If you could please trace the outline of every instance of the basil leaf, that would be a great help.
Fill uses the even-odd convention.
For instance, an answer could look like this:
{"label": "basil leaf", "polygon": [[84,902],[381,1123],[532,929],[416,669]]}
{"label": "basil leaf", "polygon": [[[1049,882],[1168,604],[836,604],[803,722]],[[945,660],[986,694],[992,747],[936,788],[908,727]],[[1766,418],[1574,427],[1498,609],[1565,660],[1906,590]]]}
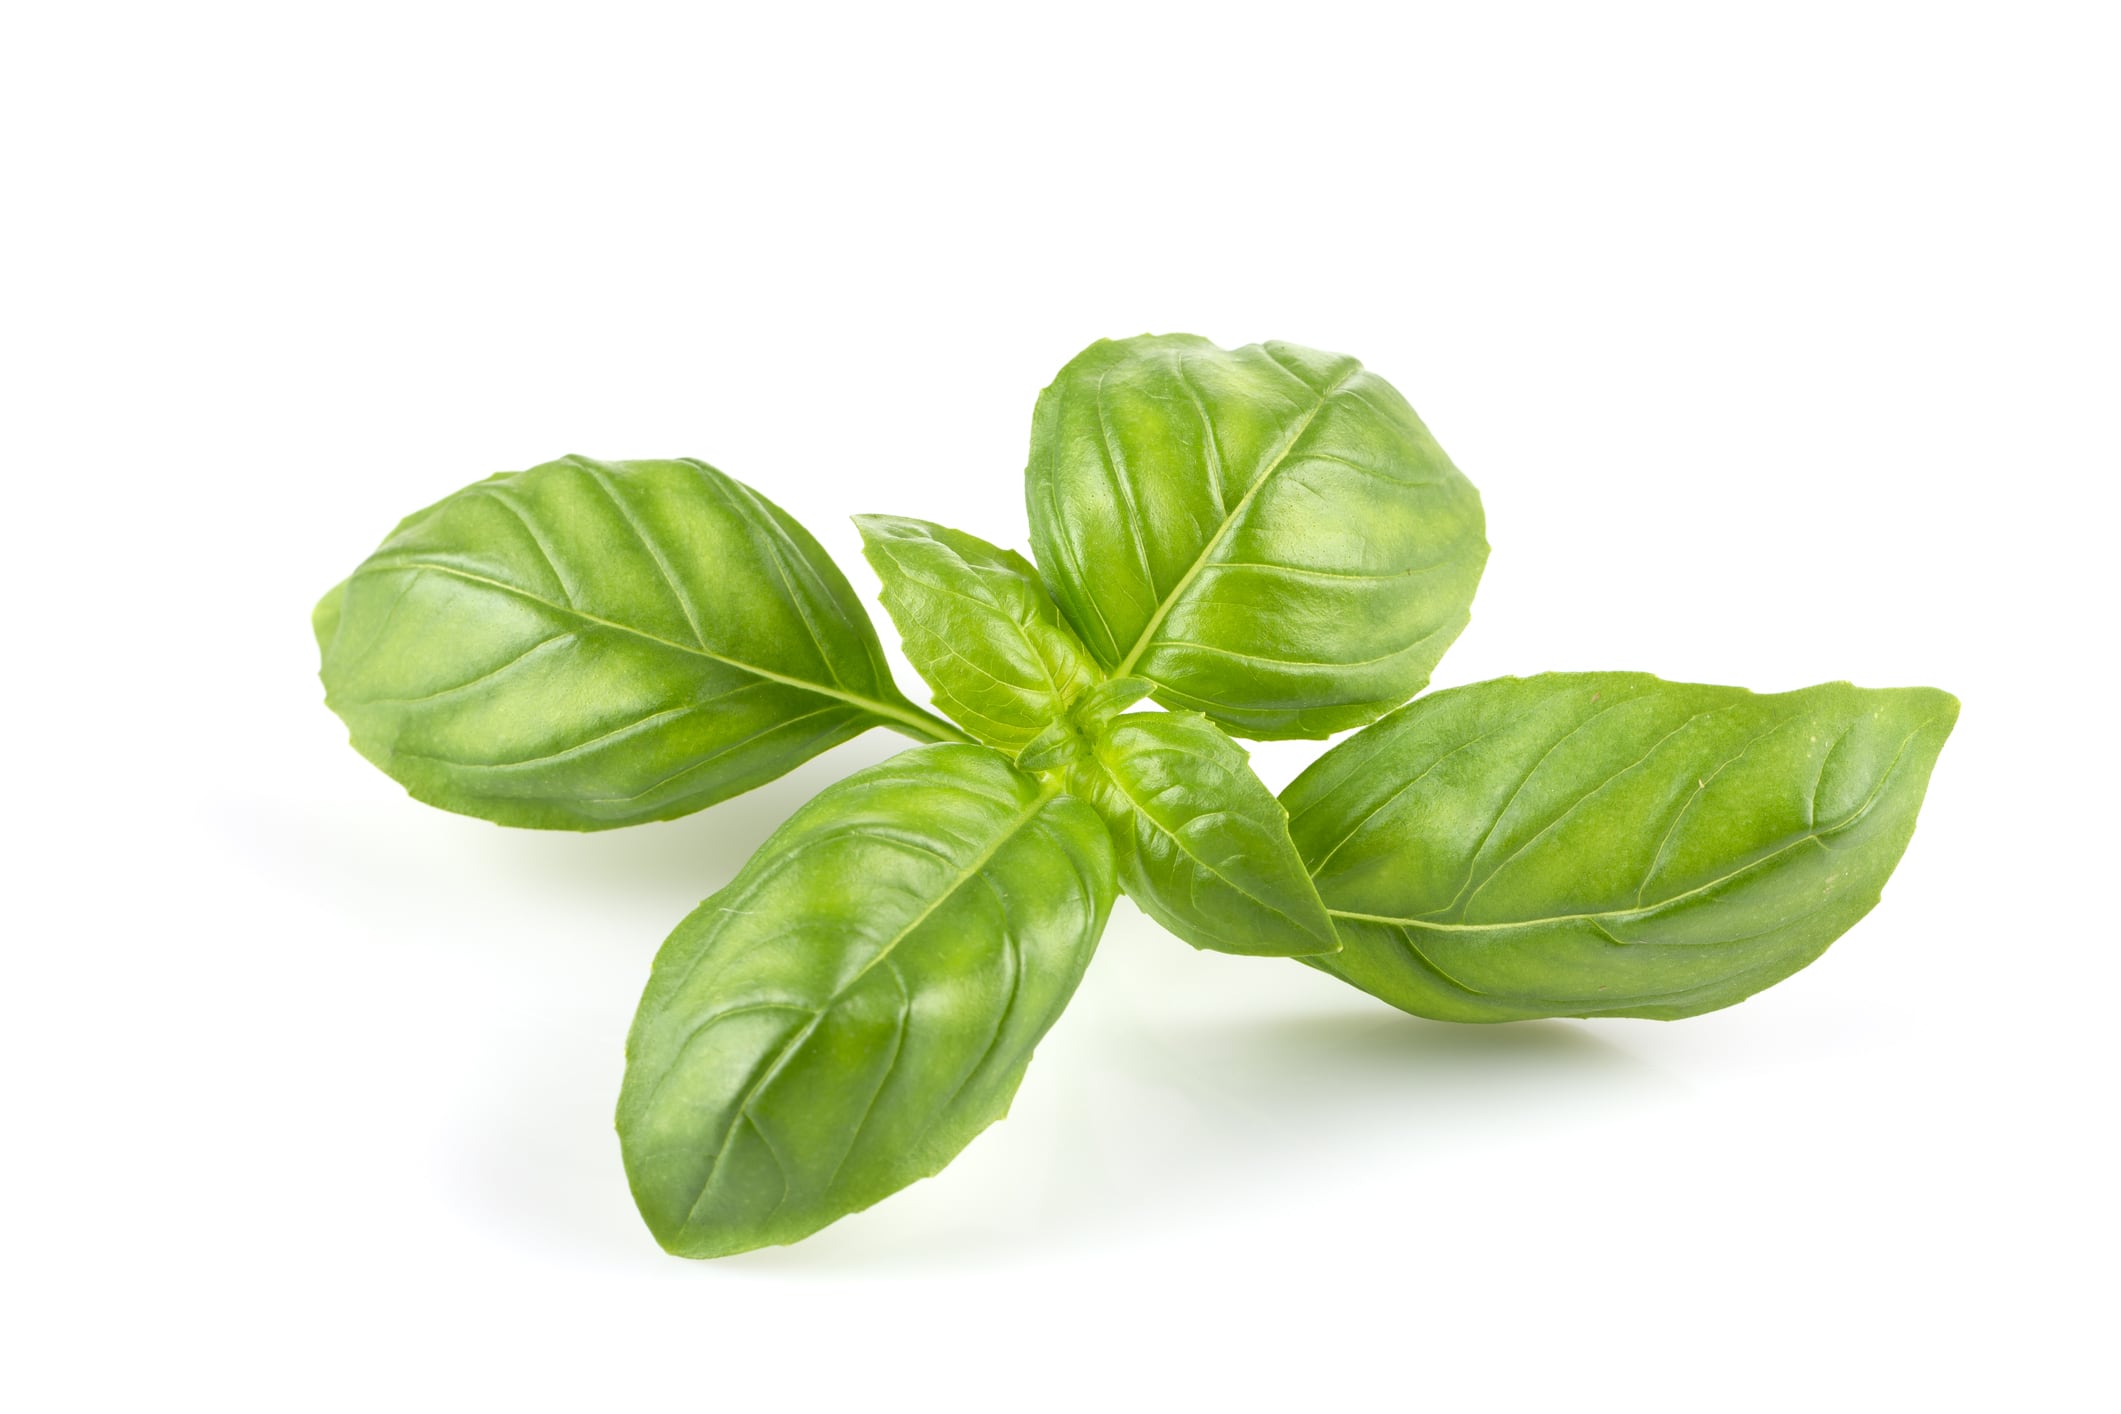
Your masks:
{"label": "basil leaf", "polygon": [[1426,696],[1326,753],[1284,792],[1293,834],[1335,919],[1344,949],[1316,965],[1416,1015],[1463,1021],[1606,1015],[1676,1019],[1731,1005],[1801,969],[1872,908],[1911,836],[1932,767],[1957,717],[1957,700],[1935,689],[1862,690],[1840,682],[1777,695],[1663,681],[1641,673],[1594,673],[1497,680]]}
{"label": "basil leaf", "polygon": [[1020,770],[1035,772],[1059,770],[1081,757],[1087,746],[1079,724],[1071,716],[1052,723],[1020,751],[1013,760]]}
{"label": "basil leaf", "polygon": [[911,750],[829,787],[773,834],[733,881],[680,924],[659,953],[629,1039],[618,1126],[634,1198],[659,1243],[675,1254],[707,1258],[797,1240],[942,1168],[979,1132],[1004,1114],[1038,1042],[1065,1006],[1090,958],[1115,894],[1111,846],[1094,812],[983,747],[942,745]]}
{"label": "basil leaf", "polygon": [[1368,722],[1417,693],[1464,624],[1487,555],[1480,499],[1397,392],[1354,360],[1278,342],[1225,351],[1196,336],[1174,335],[1097,342],[1066,366],[1037,401],[1026,484],[1033,550],[1058,600],[1097,661],[1114,675],[1154,680],[1164,706],[1201,711],[1240,735],[1262,738],[1321,737]]}
{"label": "basil leaf", "polygon": [[1101,729],[1106,722],[1151,694],[1156,685],[1143,678],[1126,677],[1104,681],[1085,695],[1076,705],[1071,714],[1076,721],[1091,729]]}
{"label": "basil leaf", "polygon": [[1011,751],[1020,750],[1065,714],[1071,702],[1103,678],[1027,560],[966,533],[920,520],[888,516],[856,516],[868,558],[882,580],[882,602],[899,628],[909,660],[934,691],[935,705],[982,740]]}
{"label": "basil leaf", "polygon": [[479,482],[408,518],[345,583],[327,595],[315,614],[328,705],[347,723],[354,747],[426,803],[510,825],[588,830],[680,816],[753,787],[878,724],[929,740],[961,735],[906,701],[891,681],[876,635],[851,587],[812,537],[789,516],[744,485],[697,461],[600,462],[573,457]]}
{"label": "basil leaf", "polygon": [[1244,750],[1203,716],[1187,713],[1144,713],[1116,717],[1094,736],[1091,754],[1078,758],[1067,774],[1071,790],[1097,807],[1116,842],[1121,887],[1146,914],[1195,947],[1240,954],[1287,955],[1333,952],[1340,944],[1290,836],[1283,807],[1250,769]]}

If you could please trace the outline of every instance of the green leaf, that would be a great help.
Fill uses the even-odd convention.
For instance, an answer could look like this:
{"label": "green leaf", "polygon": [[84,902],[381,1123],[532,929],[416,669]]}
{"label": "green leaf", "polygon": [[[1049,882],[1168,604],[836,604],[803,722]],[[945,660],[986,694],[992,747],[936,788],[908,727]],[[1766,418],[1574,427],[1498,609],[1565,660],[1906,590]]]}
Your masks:
{"label": "green leaf", "polygon": [[1124,677],[1103,682],[1085,695],[1076,705],[1072,714],[1077,722],[1092,730],[1100,728],[1109,720],[1150,695],[1155,689],[1155,684],[1146,679],[1135,677]]}
{"label": "green leaf", "polygon": [[1241,735],[1261,738],[1321,737],[1369,722],[1418,691],[1463,625],[1487,555],[1480,499],[1397,392],[1354,360],[1277,342],[1225,351],[1196,336],[1172,335],[1097,342],[1066,366],[1036,403],[1026,494],[1035,556],[1062,607],[1096,660],[1114,676],[1138,675],[1159,684],[1159,703],[1202,712]]}
{"label": "green leaf", "polygon": [[1326,753],[1284,792],[1294,838],[1335,918],[1344,950],[1316,965],[1406,1011],[1453,1021],[1494,1021],[1553,1016],[1686,1017],[1733,1004],[1801,969],[1872,908],[1911,836],[1932,767],[1957,717],[1957,700],[1935,689],[1864,690],[1840,682],[1777,695],[1609,672],[1495,680],[1424,697]]}
{"label": "green leaf", "polygon": [[1329,953],[1338,947],[1333,926],[1290,839],[1287,818],[1279,802],[1249,768],[1245,751],[1204,717],[1189,713],[1143,713],[1116,717],[1094,736],[1092,754],[1077,759],[1068,774],[1070,789],[1093,805],[1104,818],[1117,848],[1121,886],[1143,911],[1195,947],[1256,956]]}
{"label": "green leaf", "polygon": [[983,747],[942,745],[911,750],[829,787],[772,836],[732,882],[681,923],[659,953],[629,1039],[618,1126],[635,1200],[659,1242],[675,1254],[707,1258],[797,1240],[942,1168],[986,1126],[1004,1115],[1037,1043],[1067,1004],[1091,956],[1114,897],[1112,850],[1096,814]]}
{"label": "green leaf", "polygon": [[680,816],[758,785],[870,727],[883,724],[930,741],[962,735],[908,703],[893,685],[874,631],[847,581],[803,527],[748,487],[697,461],[602,462],[573,457],[479,482],[408,518],[346,582],[326,595],[314,614],[328,703],[350,728],[353,746],[424,802],[508,825],[589,830]]}
{"label": "green leaf", "polygon": [[961,531],[914,519],[873,515],[854,518],[863,535],[866,555],[882,580],[882,601],[900,631],[909,660],[934,691],[935,705],[982,740],[1009,751],[1019,751],[1065,714],[1072,702],[1102,678],[1032,567],[1023,557]]}
{"label": "green leaf", "polygon": [[1080,757],[1088,747],[1079,726],[1071,717],[1052,723],[1020,751],[1013,760],[1019,769],[1032,772],[1057,770]]}

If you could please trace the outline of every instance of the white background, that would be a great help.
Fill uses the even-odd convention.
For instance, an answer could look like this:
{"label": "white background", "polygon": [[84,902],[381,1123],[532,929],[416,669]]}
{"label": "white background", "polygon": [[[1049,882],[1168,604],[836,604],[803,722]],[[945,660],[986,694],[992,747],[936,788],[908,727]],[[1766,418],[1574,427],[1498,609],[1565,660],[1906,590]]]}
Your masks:
{"label": "white background", "polygon": [[[2093,1409],[2115,1398],[2114,649],[2117,52],[2106,6],[1161,7],[665,9],[517,5],[22,5],[0,27],[7,754],[1,1400],[16,1408],[1194,1408]],[[1695,1020],[1458,1028],[1410,1019],[1299,966],[1193,954],[1122,904],[1076,1005],[1043,1047],[1014,1111],[947,1172],[799,1246],[704,1265],[662,1256],[632,1212],[610,1123],[625,1028],[657,942],[799,802],[898,741],[864,738],[754,794],[683,822],[589,837],[508,831],[419,807],[349,750],[315,683],[308,607],[404,514],[475,478],[561,455],[701,455],[767,491],[817,532],[867,595],[849,512],[926,515],[1022,546],[1021,472],[1034,394],[1083,343],[1152,329],[1352,351],[1404,391],[1484,494],[1494,552],[1472,621],[1437,685],[1542,669],[1624,668],[1778,690],[1829,679],[1946,686],[1966,703],[1916,838],[1880,909],[1808,972],[1734,1010]],[[1295,742],[1256,753],[1277,786],[1318,750]]]}

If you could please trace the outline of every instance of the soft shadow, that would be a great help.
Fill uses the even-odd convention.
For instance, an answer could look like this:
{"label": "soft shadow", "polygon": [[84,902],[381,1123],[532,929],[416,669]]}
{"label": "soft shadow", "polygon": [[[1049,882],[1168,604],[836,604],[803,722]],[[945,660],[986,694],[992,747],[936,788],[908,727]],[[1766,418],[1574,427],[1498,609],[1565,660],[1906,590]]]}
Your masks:
{"label": "soft shadow", "polygon": [[1200,1023],[1169,1039],[1171,1048],[1259,1071],[1262,1082],[1287,1084],[1313,1074],[1330,1073],[1343,1083],[1356,1075],[1382,1075],[1398,1086],[1412,1073],[1441,1085],[1477,1076],[1488,1081],[1513,1073],[1561,1071],[1574,1080],[1603,1071],[1611,1075],[1638,1074],[1645,1068],[1627,1052],[1595,1036],[1580,1022],[1553,1020],[1476,1025],[1432,1021],[1365,1004],[1363,1010],[1310,1014],[1221,1025]]}
{"label": "soft shadow", "polygon": [[1679,1090],[1659,1069],[1579,1022],[1548,1021],[1477,1026],[1425,1021],[1350,996],[1347,1005],[1299,1015],[1224,1023],[1205,1021],[1118,1038],[1134,1085],[1113,1086],[1085,1112],[1105,1118],[1082,1132],[1084,1144],[1136,1142],[1144,1158],[1083,1187],[1057,1193],[1050,1216],[1079,1237],[1089,1228],[1158,1228],[1253,1204],[1261,1194],[1308,1188],[1324,1173],[1390,1172],[1416,1179],[1431,1165],[1472,1148],[1485,1152],[1613,1116]]}
{"label": "soft shadow", "polygon": [[585,834],[493,828],[473,831],[461,867],[500,875],[521,886],[568,900],[667,896],[689,907],[727,882],[776,828],[823,789],[853,772],[891,757],[909,746],[904,738],[878,730],[831,750],[767,784],[682,819]]}
{"label": "soft shadow", "polygon": [[829,783],[904,746],[880,731],[835,749],[776,782],[682,821],[589,835],[508,830],[378,799],[345,811],[298,801],[255,802],[224,822],[248,865],[293,886],[392,950],[447,950],[465,965],[498,967],[492,992],[521,1020],[496,1037],[452,1145],[464,1199],[517,1241],[569,1261],[792,1281],[972,1271],[1033,1261],[1114,1260],[1167,1229],[1281,1201],[1335,1176],[1385,1173],[1418,1184],[1439,1155],[1602,1119],[1675,1087],[1627,1046],[1625,1025],[1547,1022],[1467,1027],[1408,1018],[1293,963],[1194,954],[1122,903],[1074,1006],[1042,1047],[1011,1118],[981,1137],[945,1171],[797,1245],[694,1266],[659,1257],[631,1209],[611,1127],[623,1037],[655,946],[677,920],[731,876],[775,827]]}
{"label": "soft shadow", "polygon": [[1389,1173],[1417,1184],[1436,1159],[1475,1145],[1492,1152],[1568,1125],[1594,1123],[1679,1088],[1655,1068],[1579,1023],[1555,1021],[1480,1027],[1426,1022],[1356,1000],[1352,1007],[1270,1020],[1182,1025],[1154,1032],[1086,1037],[1065,1056],[1041,1053],[1035,1092],[1019,1100],[1018,1116],[983,1135],[937,1182],[923,1182],[792,1247],[769,1249],[704,1265],[711,1271],[795,1280],[970,1273],[1032,1261],[1118,1261],[1177,1226],[1221,1219],[1291,1192],[1330,1191],[1334,1175]]}
{"label": "soft shadow", "polygon": [[652,942],[735,873],[774,829],[830,783],[905,749],[904,739],[876,730],[814,759],[773,782],[682,819],[598,832],[515,829],[416,805],[377,773],[337,798],[313,793],[255,791],[218,799],[209,805],[210,826],[226,841],[230,861],[274,883],[308,895],[340,916],[360,919],[382,939],[404,932],[408,918],[452,924],[445,935],[454,943],[475,946],[495,938],[505,916],[525,910],[556,924],[565,919],[586,947],[607,935],[599,920],[619,921],[629,930],[646,916]]}

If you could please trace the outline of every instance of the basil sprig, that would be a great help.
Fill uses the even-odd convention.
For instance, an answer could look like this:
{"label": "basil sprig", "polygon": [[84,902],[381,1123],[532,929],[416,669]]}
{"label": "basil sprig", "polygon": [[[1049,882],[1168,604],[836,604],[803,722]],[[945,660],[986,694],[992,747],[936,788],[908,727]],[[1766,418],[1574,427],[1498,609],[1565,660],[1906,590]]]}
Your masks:
{"label": "basil sprig", "polygon": [[[791,818],[663,944],[629,1038],[618,1125],[628,1178],[651,1232],[670,1252],[706,1258],[799,1239],[940,1169],[1007,1108],[1036,1046],[1074,994],[1118,892],[1195,947],[1300,960],[1414,1014],[1461,1022],[1560,1016],[1686,1017],[1732,1004],[1804,967],[1875,905],[1907,842],[1958,703],[1935,689],[1862,690],[1840,682],[1772,696],[1619,672],[1501,679],[1414,699],[1466,618],[1488,552],[1480,499],[1397,392],[1354,360],[1276,342],[1227,351],[1188,335],[1101,341],[1070,362],[1037,400],[1025,489],[1037,562],[945,525],[894,516],[856,517],[889,614],[941,718],[901,694],[855,592],[808,532],[755,491],[701,462],[563,460],[481,481],[410,517],[314,611],[328,700],[362,753],[425,802],[510,825],[589,830],[681,816],[760,784],[872,726],[927,742],[830,787]],[[1276,799],[1233,738],[1320,737],[1357,727]]]}

